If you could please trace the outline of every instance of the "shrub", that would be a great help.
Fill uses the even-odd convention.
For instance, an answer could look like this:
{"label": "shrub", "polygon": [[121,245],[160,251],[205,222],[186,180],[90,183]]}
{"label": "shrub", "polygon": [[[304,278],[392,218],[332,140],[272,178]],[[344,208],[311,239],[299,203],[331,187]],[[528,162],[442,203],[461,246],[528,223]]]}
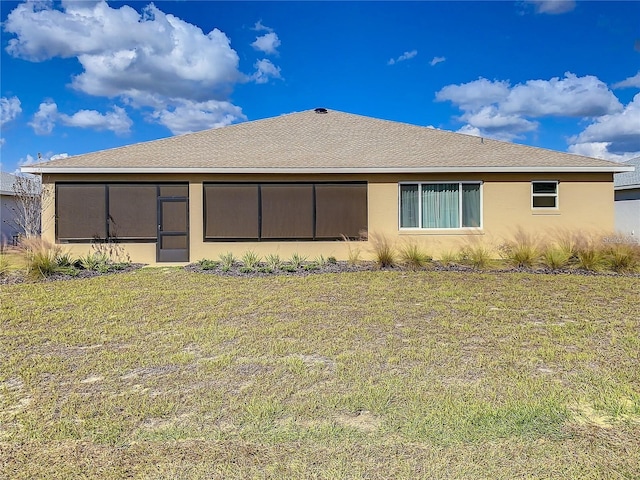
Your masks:
{"label": "shrub", "polygon": [[59,254],[56,258],[56,262],[59,267],[65,267],[74,266],[75,262],[75,261],[68,252],[64,252]]}
{"label": "shrub", "polygon": [[568,263],[575,263],[577,260],[578,245],[582,243],[586,235],[576,232],[571,232],[562,230],[555,235],[549,245],[553,245],[558,249],[568,256]]}
{"label": "shrub", "polygon": [[640,265],[640,245],[634,244],[623,243],[619,244],[612,244],[607,247],[603,256],[603,260],[607,268],[613,271],[621,273],[634,272]]}
{"label": "shrub", "polygon": [[577,262],[576,264],[577,268],[589,271],[600,271],[604,265],[604,258],[602,250],[601,250],[594,246],[582,248],[577,252]]}
{"label": "shrub", "polygon": [[334,265],[337,264],[337,260],[335,256],[329,256],[327,259],[327,263],[330,264]]}
{"label": "shrub", "polygon": [[206,259],[201,259],[198,263],[200,267],[204,270],[213,270],[217,268],[220,263],[220,262],[215,261]]}
{"label": "shrub", "polygon": [[307,259],[307,257],[305,256],[301,256],[301,255],[297,253],[293,253],[289,260],[289,262],[295,269],[300,268]]}
{"label": "shrub", "polygon": [[277,254],[270,254],[266,256],[265,260],[268,267],[273,271],[278,269],[281,267],[282,261],[279,255]]}
{"label": "shrub", "polygon": [[46,241],[38,237],[32,237],[30,238],[24,238],[20,244],[20,249],[25,259],[26,271],[27,275],[32,276],[38,276],[45,277],[54,273],[58,267],[57,258],[63,253],[59,246],[53,245]]}
{"label": "shrub", "polygon": [[103,273],[109,270],[109,265],[110,263],[109,258],[105,252],[99,252],[97,251],[80,257],[78,261],[80,266],[86,270],[97,271]]}
{"label": "shrub", "polygon": [[371,234],[369,238],[375,261],[380,268],[392,266],[396,263],[396,254],[394,248],[385,235]]}
{"label": "shrub", "polygon": [[433,259],[422,249],[416,244],[411,243],[403,245],[399,249],[399,254],[400,262],[408,268],[412,270],[422,269],[426,264]]}
{"label": "shrub", "polygon": [[319,267],[323,267],[327,265],[328,261],[327,260],[323,255],[320,255],[316,257],[313,262],[314,263]]}
{"label": "shrub", "polygon": [[491,267],[494,261],[492,250],[484,245],[479,243],[469,243],[462,248],[459,254],[459,259],[461,263],[470,265],[475,269],[485,269]]}
{"label": "shrub", "polygon": [[358,245],[347,237],[343,235],[342,236],[343,241],[347,244],[348,254],[347,258],[350,265],[357,265],[361,260],[361,256],[362,250],[360,245]]}
{"label": "shrub", "polygon": [[123,245],[119,243],[118,236],[114,235],[106,239],[103,239],[99,237],[94,237],[91,245],[95,255],[101,258],[106,258],[105,264],[110,264],[115,263],[130,264],[131,262],[129,254],[126,251]]}
{"label": "shrub", "polygon": [[224,254],[220,254],[219,258],[222,266],[223,271],[229,271],[236,261],[236,260],[232,252],[228,252]]}
{"label": "shrub", "polygon": [[572,258],[573,254],[572,250],[567,250],[567,248],[559,245],[549,245],[543,250],[540,262],[546,267],[552,270],[556,270],[564,268],[568,266]]}
{"label": "shrub", "polygon": [[518,230],[513,239],[504,243],[499,247],[499,251],[502,257],[511,265],[518,268],[524,267],[529,268],[536,266],[540,258],[540,254],[539,242],[530,235],[522,230]]}
{"label": "shrub", "polygon": [[259,255],[252,251],[248,251],[243,255],[242,260],[244,267],[251,269],[254,269],[259,264],[261,259]]}

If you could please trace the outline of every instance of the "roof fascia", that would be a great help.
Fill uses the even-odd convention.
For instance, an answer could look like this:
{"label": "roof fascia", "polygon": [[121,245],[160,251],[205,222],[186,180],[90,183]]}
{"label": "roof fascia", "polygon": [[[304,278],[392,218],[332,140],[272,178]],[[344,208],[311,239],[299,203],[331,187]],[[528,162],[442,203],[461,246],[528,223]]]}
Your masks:
{"label": "roof fascia", "polygon": [[345,168],[231,168],[189,168],[167,167],[155,168],[133,167],[109,167],[105,168],[85,167],[45,167],[26,166],[21,168],[21,172],[37,174],[47,173],[68,174],[170,174],[269,174],[359,174],[382,173],[388,174],[401,173],[539,173],[609,173],[630,172],[635,171],[634,167],[628,166],[608,166],[596,167],[584,166],[574,167],[570,166],[504,167],[428,167]]}

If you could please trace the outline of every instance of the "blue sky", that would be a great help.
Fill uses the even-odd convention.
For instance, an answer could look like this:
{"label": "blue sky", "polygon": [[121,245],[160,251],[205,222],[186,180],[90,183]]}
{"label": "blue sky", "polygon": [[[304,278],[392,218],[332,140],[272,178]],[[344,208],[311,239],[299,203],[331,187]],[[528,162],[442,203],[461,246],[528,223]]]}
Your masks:
{"label": "blue sky", "polygon": [[208,2],[204,1],[108,2],[88,1],[0,2],[2,27],[0,106],[2,170],[12,172],[36,159],[78,154],[251,120],[320,107],[621,161],[640,155],[640,1],[552,1],[428,2]]}

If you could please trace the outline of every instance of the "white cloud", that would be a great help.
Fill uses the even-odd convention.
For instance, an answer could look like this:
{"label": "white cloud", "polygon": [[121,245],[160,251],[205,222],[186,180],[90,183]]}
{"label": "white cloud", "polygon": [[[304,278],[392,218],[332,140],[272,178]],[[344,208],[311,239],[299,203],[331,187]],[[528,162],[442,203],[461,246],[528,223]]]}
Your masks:
{"label": "white cloud", "polygon": [[548,80],[531,80],[513,87],[508,96],[501,104],[501,109],[505,112],[531,116],[595,117],[622,110],[622,106],[614,94],[608,89],[607,85],[594,76],[579,77],[567,71],[564,78],[555,77]]}
{"label": "white cloud", "polygon": [[479,79],[465,84],[444,86],[436,95],[436,101],[450,101],[463,110],[473,110],[484,106],[503,101],[506,99],[509,93],[510,86],[508,81],[490,81],[484,78]]}
{"label": "white cloud", "polygon": [[88,128],[100,131],[105,130],[112,131],[117,134],[124,134],[129,133],[133,123],[123,108],[114,106],[113,111],[105,114],[102,114],[95,110],[81,110],[70,116],[65,114],[59,114],[59,118],[64,125],[73,127]]}
{"label": "white cloud", "polygon": [[46,135],[52,132],[58,117],[58,111],[56,102],[47,101],[40,104],[38,111],[34,115],[32,121],[27,124],[34,129],[35,133],[39,135]]}
{"label": "white cloud", "polygon": [[31,165],[37,163],[68,157],[68,153],[53,154],[52,152],[48,152],[44,154],[38,153],[36,157],[31,156],[33,155],[28,154],[24,157],[18,160],[18,165],[22,166]]}
{"label": "white cloud", "polygon": [[457,133],[460,133],[468,135],[476,136],[478,137],[483,136],[479,128],[466,124],[458,130],[457,129]]}
{"label": "white cloud", "polygon": [[444,57],[439,57],[437,56],[433,58],[430,63],[431,66],[434,66],[439,63],[446,61],[446,58]]}
{"label": "white cloud", "polygon": [[281,79],[280,68],[273,64],[270,60],[266,59],[262,59],[253,64],[256,71],[252,77],[255,82],[259,84],[267,83],[270,78],[274,78]]}
{"label": "white cloud", "polygon": [[13,120],[22,112],[21,103],[17,97],[13,96],[14,97],[8,98],[4,97],[0,98],[0,126],[1,126]]}
{"label": "white cloud", "polygon": [[257,21],[252,29],[252,30],[257,31],[262,31],[273,32],[273,29],[270,27],[266,26],[262,24],[262,20],[261,19]]}
{"label": "white cloud", "polygon": [[179,105],[173,108],[160,110],[154,113],[154,117],[162,124],[169,128],[173,134],[181,134],[193,132],[205,129],[222,127],[241,120],[246,120],[246,116],[242,112],[241,108],[226,102],[211,100],[212,101],[198,103],[189,101],[184,101]]}
{"label": "white cloud", "polygon": [[526,2],[534,5],[536,13],[553,14],[551,15],[565,13],[573,10],[576,6],[576,2],[573,0],[526,0]]}
{"label": "white cloud", "polygon": [[129,132],[132,122],[123,108],[114,105],[113,111],[105,114],[102,114],[94,110],[81,110],[72,115],[60,113],[56,103],[51,101],[47,101],[40,104],[39,108],[29,125],[33,128],[36,134],[41,135],[50,134],[58,121],[67,126],[83,128],[89,128],[100,131],[105,130],[112,131],[117,134],[124,134]]}
{"label": "white cloud", "polygon": [[[32,61],[42,61],[58,57],[77,59],[84,70],[72,79],[72,87],[90,95],[112,98],[119,97],[123,103],[133,108],[152,109],[151,117],[160,121],[169,112],[175,117],[187,105],[205,105],[210,101],[226,101],[236,83],[256,80],[255,74],[247,76],[238,70],[239,58],[228,37],[217,28],[205,33],[198,27],[170,14],[166,14],[151,3],[140,13],[127,5],[113,9],[103,0],[90,2],[63,1],[59,8],[55,8],[53,2],[27,2],[20,4],[10,12],[3,26],[5,31],[17,36],[9,40],[6,50],[10,55]],[[106,115],[82,113],[69,117],[59,117],[73,124],[91,124],[116,131],[124,131],[123,116],[115,112]],[[33,123],[40,132],[50,132],[54,125],[41,114]],[[279,77],[279,69],[262,64],[261,78],[272,76]],[[271,40],[270,47],[275,50],[277,37],[264,36]],[[257,22],[255,28],[268,31],[268,28]],[[204,117],[211,112],[203,110]],[[269,48],[266,41],[261,47]],[[192,117],[189,113],[185,121]]]}
{"label": "white cloud", "polygon": [[482,78],[465,84],[444,86],[436,95],[436,101],[450,101],[464,112],[458,119],[467,123],[466,130],[477,129],[481,135],[504,140],[511,140],[538,128],[538,123],[530,119],[553,116],[584,118],[596,118],[621,112],[623,108],[619,101],[603,82],[593,76],[578,77],[567,72],[563,78],[553,78],[549,80],[532,80],[513,86],[507,81],[492,81]]}
{"label": "white cloud", "polygon": [[640,156],[640,94],[637,94],[622,112],[602,116],[589,125],[579,134],[570,139],[571,144],[569,148],[571,152],[613,160],[620,161]]}
{"label": "white cloud", "polygon": [[275,32],[270,32],[256,38],[256,40],[250,45],[255,49],[263,52],[267,54],[277,54],[277,48],[282,44]]}
{"label": "white cloud", "polygon": [[616,83],[611,86],[615,89],[622,88],[640,88],[640,70],[637,74],[622,81]]}
{"label": "white cloud", "polygon": [[395,59],[391,58],[387,63],[388,65],[392,65],[396,63],[408,60],[413,58],[418,54],[417,50],[413,50],[411,51],[407,51],[405,52],[397,58]]}
{"label": "white cloud", "polygon": [[468,122],[468,125],[476,129],[480,132],[489,137],[504,140],[513,140],[523,133],[536,130],[538,126],[537,122],[530,121],[518,115],[508,114],[501,113],[495,106],[486,106],[477,111],[465,113],[460,119]]}

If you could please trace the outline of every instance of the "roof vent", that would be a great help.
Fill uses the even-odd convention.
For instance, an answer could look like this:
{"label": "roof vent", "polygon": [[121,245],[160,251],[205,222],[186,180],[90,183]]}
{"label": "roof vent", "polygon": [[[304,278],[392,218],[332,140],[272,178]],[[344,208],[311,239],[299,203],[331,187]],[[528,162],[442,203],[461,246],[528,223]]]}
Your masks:
{"label": "roof vent", "polygon": [[315,108],[315,113],[320,114],[324,114],[328,113],[328,110],[325,108]]}

